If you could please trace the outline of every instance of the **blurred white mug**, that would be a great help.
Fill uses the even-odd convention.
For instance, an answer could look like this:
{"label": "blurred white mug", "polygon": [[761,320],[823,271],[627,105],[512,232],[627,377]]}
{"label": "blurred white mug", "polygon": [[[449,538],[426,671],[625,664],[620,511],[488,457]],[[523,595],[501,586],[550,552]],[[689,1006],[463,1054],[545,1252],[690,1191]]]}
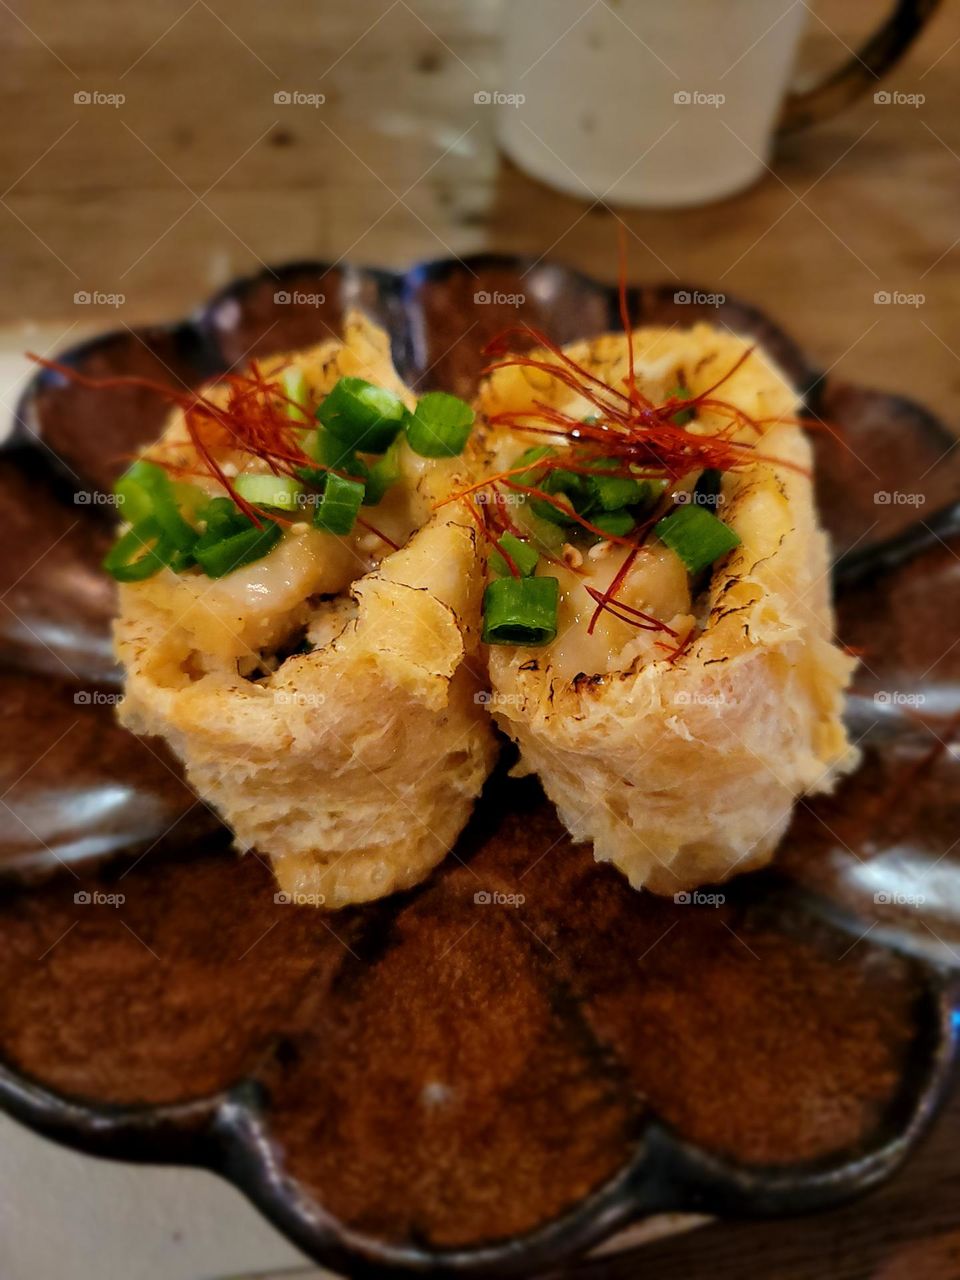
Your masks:
{"label": "blurred white mug", "polygon": [[902,55],[940,0],[900,0],[886,22],[846,64],[820,84],[801,93],[789,90],[795,54],[808,14],[806,0],[593,0],[508,0],[505,6],[503,68],[497,100],[499,141],[504,151],[529,174],[567,193],[638,206],[683,206],[719,199],[752,184],[767,165],[775,136],[833,113],[870,86]]}

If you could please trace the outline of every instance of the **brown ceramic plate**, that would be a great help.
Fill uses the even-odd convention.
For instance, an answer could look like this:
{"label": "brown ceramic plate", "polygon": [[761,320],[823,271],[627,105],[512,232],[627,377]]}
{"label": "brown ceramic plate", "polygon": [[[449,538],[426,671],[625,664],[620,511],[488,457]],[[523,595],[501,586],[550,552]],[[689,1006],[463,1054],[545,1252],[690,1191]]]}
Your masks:
{"label": "brown ceramic plate", "polygon": [[[833,424],[817,431],[821,511],[836,541],[842,638],[866,651],[849,712],[866,764],[830,801],[802,804],[774,871],[734,882],[700,905],[633,893],[617,874],[568,841],[535,785],[495,776],[456,852],[415,892],[334,916],[279,903],[263,862],[229,852],[228,837],[157,744],[133,740],[112,722],[118,684],[107,641],[113,593],[97,565],[110,535],[109,485],[132,452],[158,434],[163,410],[143,392],[91,392],[45,372],[28,388],[0,468],[5,537],[0,624],[7,731],[2,749],[0,1103],[29,1125],[88,1152],[208,1165],[232,1180],[308,1254],[351,1275],[394,1272],[522,1274],[557,1263],[655,1210],[782,1215],[827,1206],[873,1186],[901,1163],[941,1100],[951,1076],[958,1005],[950,965],[960,957],[955,839],[958,754],[952,747],[960,699],[958,466],[951,436],[917,405],[818,375],[770,320],[743,305],[701,306],[673,288],[631,292],[637,320],[686,324],[702,315],[762,339],[804,392],[810,416]],[[66,361],[91,374],[135,372],[192,385],[248,355],[300,346],[336,332],[346,306],[359,303],[391,331],[398,367],[415,384],[472,394],[485,341],[507,325],[530,319],[561,342],[617,325],[614,292],[555,265],[480,257],[396,275],[306,263],[231,285],[189,322],[166,328],[116,332],[66,353]]]}

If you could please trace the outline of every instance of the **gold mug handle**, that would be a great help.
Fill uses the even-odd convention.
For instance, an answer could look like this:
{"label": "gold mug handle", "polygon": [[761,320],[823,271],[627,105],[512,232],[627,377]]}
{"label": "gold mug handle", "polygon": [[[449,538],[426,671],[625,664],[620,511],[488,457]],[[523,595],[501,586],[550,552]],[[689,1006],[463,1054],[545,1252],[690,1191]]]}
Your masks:
{"label": "gold mug handle", "polygon": [[892,13],[849,60],[809,90],[790,92],[784,101],[777,127],[777,136],[787,135],[833,115],[877,83],[878,79],[900,59],[933,15],[942,0],[897,0]]}

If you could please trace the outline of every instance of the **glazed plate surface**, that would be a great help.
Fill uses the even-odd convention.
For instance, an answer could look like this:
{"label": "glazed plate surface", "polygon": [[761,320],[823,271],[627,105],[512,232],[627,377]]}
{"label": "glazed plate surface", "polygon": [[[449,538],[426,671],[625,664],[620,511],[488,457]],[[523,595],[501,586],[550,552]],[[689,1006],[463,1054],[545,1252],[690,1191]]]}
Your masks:
{"label": "glazed plate surface", "polygon": [[[306,1253],[349,1275],[399,1273],[525,1274],[557,1264],[653,1212],[781,1215],[829,1206],[878,1183],[900,1165],[952,1083],[958,1004],[953,970],[960,964],[960,868],[955,847],[960,766],[960,467],[952,435],[914,403],[821,376],[771,320],[732,299],[719,308],[692,305],[673,287],[630,291],[634,321],[686,325],[702,317],[758,338],[802,390],[817,445],[820,511],[833,536],[841,638],[863,655],[848,714],[866,763],[833,797],[801,805],[774,868],[680,903],[637,893],[568,839],[536,785],[506,777],[506,756],[452,856],[415,892],[331,916],[278,901],[264,861],[231,853],[228,836],[158,743],[135,740],[113,723],[120,682],[109,651],[112,586],[97,567],[111,536],[110,486],[132,454],[160,434],[164,409],[144,391],[91,391],[45,371],[28,388],[0,462],[6,550],[0,562],[4,801],[0,814],[0,1104],[30,1126],[83,1150],[131,1159],[203,1164],[231,1179]],[[417,388],[441,387],[470,398],[492,336],[527,319],[561,343],[619,326],[615,291],[551,263],[481,258],[425,265],[405,275],[302,263],[233,284],[179,326],[110,333],[61,357],[90,375],[133,373],[192,386],[248,357],[307,345],[337,332],[346,307],[359,304],[390,331],[398,370]]]}

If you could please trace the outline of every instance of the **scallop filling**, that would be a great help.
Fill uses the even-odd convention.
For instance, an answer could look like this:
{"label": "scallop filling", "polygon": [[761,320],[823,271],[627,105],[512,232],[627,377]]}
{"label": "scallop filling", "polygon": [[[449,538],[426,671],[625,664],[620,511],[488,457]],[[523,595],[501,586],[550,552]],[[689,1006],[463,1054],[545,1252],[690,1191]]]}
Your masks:
{"label": "scallop filling", "polygon": [[115,492],[125,525],[103,565],[119,581],[171,593],[179,620],[204,639],[197,660],[203,669],[226,657],[236,660],[239,674],[255,679],[276,670],[284,656],[329,644],[349,622],[355,607],[347,592],[353,583],[376,569],[384,557],[405,546],[453,484],[473,421],[473,410],[457,397],[428,392],[411,409],[395,392],[356,377],[341,377],[325,395],[317,395],[298,366],[287,367],[280,377],[266,378],[254,363],[248,374],[234,375],[207,394],[192,397],[172,429],[118,480]]}

